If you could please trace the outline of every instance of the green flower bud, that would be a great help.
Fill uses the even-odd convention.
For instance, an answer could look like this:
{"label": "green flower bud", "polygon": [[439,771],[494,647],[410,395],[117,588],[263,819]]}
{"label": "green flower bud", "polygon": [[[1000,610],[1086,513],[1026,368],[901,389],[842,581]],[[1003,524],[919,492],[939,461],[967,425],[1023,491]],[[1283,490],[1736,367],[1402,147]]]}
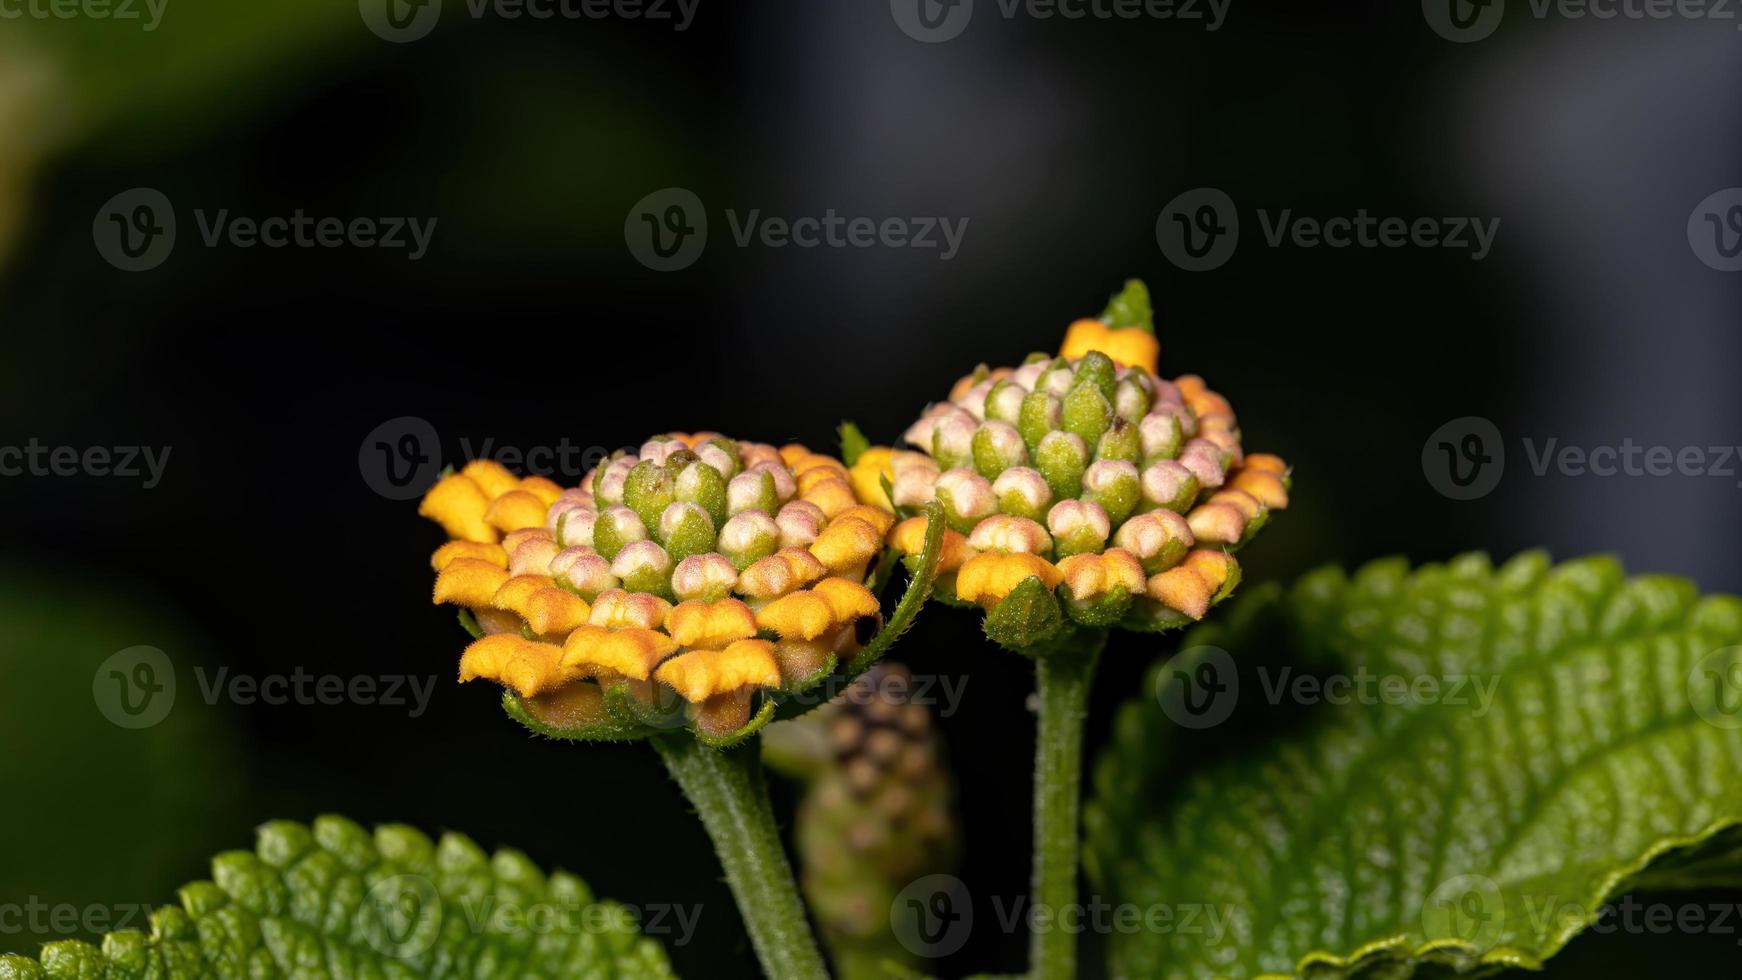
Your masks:
{"label": "green flower bud", "polygon": [[1160,507],[1175,512],[1182,513],[1189,508],[1198,495],[1200,485],[1194,474],[1181,463],[1170,460],[1159,460],[1149,464],[1142,472],[1141,479],[1143,501],[1151,508]]}
{"label": "green flower bud", "polygon": [[1083,499],[1097,504],[1105,513],[1112,526],[1118,527],[1132,514],[1141,498],[1140,474],[1135,465],[1125,460],[1103,460],[1093,463],[1083,475]]}
{"label": "green flower bud", "polygon": [[695,451],[699,460],[714,469],[725,480],[729,480],[739,473],[739,464],[737,446],[733,441],[722,437],[710,439],[696,447]]}
{"label": "green flower bud", "polygon": [[[1055,498],[1059,500],[1075,498],[1080,494],[1082,477],[1089,463],[1089,453],[1084,440],[1072,432],[1055,431],[1046,435],[1041,441],[1034,455],[1035,466],[1046,480]],[[1091,386],[1085,390],[1095,391]]]}
{"label": "green flower bud", "polygon": [[627,507],[619,505],[611,507],[599,514],[594,527],[593,537],[595,551],[608,560],[614,560],[624,546],[639,541],[647,540],[648,534],[646,527],[635,512]]}
{"label": "green flower bud", "polygon": [[971,414],[964,410],[940,417],[932,431],[932,454],[942,469],[949,469],[973,465],[973,439],[978,423]]}
{"label": "green flower bud", "polygon": [[974,467],[983,476],[991,480],[1010,467],[1026,465],[1028,458],[1023,438],[1013,426],[999,421],[990,421],[981,425],[974,434],[972,444]]}
{"label": "green flower bud", "polygon": [[672,562],[666,551],[653,541],[639,541],[625,545],[611,562],[611,573],[622,581],[623,588],[631,592],[642,592],[671,598],[670,581]]}
{"label": "green flower bud", "polygon": [[1046,391],[1037,389],[1026,396],[1021,408],[1018,428],[1030,453],[1034,453],[1046,434],[1057,429],[1061,420],[1062,402],[1058,397]]}
{"label": "green flower bud", "polygon": [[1062,399],[1069,391],[1073,385],[1075,372],[1070,362],[1062,357],[1053,360],[1042,373],[1034,390],[1039,391],[1046,391]]}
{"label": "green flower bud", "polygon": [[1043,520],[1053,501],[1052,492],[1045,478],[1037,471],[1028,467],[1013,467],[1000,474],[993,484],[993,492],[998,500],[998,509],[1002,513],[1026,518],[1038,522]]}
{"label": "green flower bud", "polygon": [[644,457],[630,472],[625,484],[623,501],[640,519],[643,525],[650,528],[656,527],[662,513],[674,499],[674,480],[663,464]]}
{"label": "green flower bud", "polygon": [[780,504],[773,472],[766,470],[758,470],[742,473],[732,479],[727,487],[727,513],[732,516],[751,511],[760,511],[768,515],[778,511]]}
{"label": "green flower bud", "polygon": [[597,471],[594,491],[597,502],[602,507],[621,505],[624,501],[625,485],[629,474],[639,462],[639,458],[633,455],[613,456],[611,461]]}
{"label": "green flower bud", "polygon": [[1109,403],[1113,403],[1118,383],[1118,369],[1110,357],[1099,351],[1091,351],[1083,356],[1077,364],[1072,383],[1073,387],[1080,385],[1086,381],[1094,384]]}
{"label": "green flower bud", "polygon": [[731,517],[719,532],[717,549],[741,571],[754,562],[775,553],[779,546],[780,530],[774,519],[763,510],[746,510]]}
{"label": "green flower bud", "polygon": [[1125,418],[1116,416],[1107,430],[1102,436],[1096,448],[1095,456],[1096,460],[1123,460],[1136,465],[1144,461],[1139,427]]}
{"label": "green flower bud", "polygon": [[1181,515],[1169,510],[1155,510],[1131,518],[1120,526],[1114,537],[1114,545],[1130,552],[1141,562],[1146,573],[1154,574],[1176,565],[1194,545],[1195,540],[1186,521]]}
{"label": "green flower bud", "polygon": [[675,597],[680,601],[696,599],[712,602],[725,598],[730,594],[738,578],[738,569],[725,557],[717,553],[690,555],[678,563],[672,574],[672,587]]}
{"label": "green flower bud", "polygon": [[1107,513],[1096,503],[1081,500],[1065,499],[1054,505],[1049,512],[1047,522],[1059,558],[1081,553],[1099,553],[1104,547],[1110,532],[1110,522]]}
{"label": "green flower bud", "polygon": [[1146,387],[1136,379],[1140,376],[1133,372],[1119,381],[1113,399],[1116,413],[1121,417],[1135,423],[1141,421],[1149,411],[1153,399]]}
{"label": "green flower bud", "polygon": [[1107,431],[1114,417],[1112,405],[1093,381],[1086,381],[1077,385],[1065,396],[1061,417],[1061,428],[1080,437],[1086,445],[1096,445],[1103,433]]}
{"label": "green flower bud", "polygon": [[707,513],[714,528],[722,525],[731,513],[728,506],[728,481],[716,467],[698,454],[697,460],[689,464],[678,474],[674,488],[674,497],[676,501],[695,503]]}
{"label": "green flower bud", "polygon": [[1015,426],[1020,423],[1022,407],[1028,393],[1022,386],[1008,379],[1000,379],[991,389],[984,402],[984,415],[987,420],[1003,422]]}
{"label": "green flower bud", "polygon": [[951,528],[966,535],[983,519],[997,512],[998,502],[989,482],[977,473],[963,467],[944,472],[936,481],[936,497],[944,505],[947,521]]}
{"label": "green flower bud", "polygon": [[752,473],[767,473],[773,480],[777,500],[776,507],[768,510],[771,515],[779,505],[791,499],[797,492],[796,482],[793,475],[784,463],[778,460],[778,456],[774,460],[762,461],[750,466],[746,471]]}
{"label": "green flower bud", "polygon": [[[697,503],[686,501],[678,501],[669,505],[661,515],[658,527],[658,536],[673,561],[680,561],[690,556],[712,552],[715,546],[715,525],[708,512]],[[712,469],[700,464],[693,464],[692,468],[700,468],[712,474]]]}
{"label": "green flower bud", "polygon": [[1147,463],[1160,459],[1176,459],[1182,448],[1184,438],[1179,417],[1164,411],[1157,411],[1143,417],[1138,426],[1143,459]]}

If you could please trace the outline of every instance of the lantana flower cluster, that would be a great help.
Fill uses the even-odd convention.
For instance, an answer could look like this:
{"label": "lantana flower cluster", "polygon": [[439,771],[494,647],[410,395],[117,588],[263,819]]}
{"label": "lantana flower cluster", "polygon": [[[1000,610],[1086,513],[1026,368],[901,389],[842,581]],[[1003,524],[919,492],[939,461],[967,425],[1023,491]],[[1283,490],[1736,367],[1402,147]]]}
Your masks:
{"label": "lantana flower cluster", "polygon": [[[939,566],[938,595],[994,610],[1030,578],[1058,597],[1061,612],[1083,627],[1160,630],[1201,618],[1239,582],[1235,551],[1288,503],[1289,467],[1273,454],[1245,453],[1232,405],[1195,374],[1164,380],[1155,371],[1157,348],[1152,333],[1086,318],[1071,326],[1061,355],[1033,354],[1018,367],[979,368],[956,382],[946,400],[931,405],[904,435],[911,449],[875,448],[857,460],[851,475],[861,494],[904,516],[934,500],[942,503],[949,525]],[[908,556],[919,553],[926,518],[910,516],[892,528],[891,544]]]}
{"label": "lantana flower cluster", "polygon": [[881,625],[879,602],[863,582],[895,519],[885,510],[858,502],[843,463],[800,446],[737,442],[712,432],[651,438],[636,452],[618,453],[567,490],[542,476],[519,478],[497,463],[477,459],[431,488],[419,512],[441,523],[452,539],[433,554],[434,602],[458,605],[470,615],[477,639],[461,655],[461,680],[488,679],[508,688],[524,721],[587,737],[630,737],[687,724],[709,741],[735,741],[773,717],[776,695],[807,691],[861,651]]}

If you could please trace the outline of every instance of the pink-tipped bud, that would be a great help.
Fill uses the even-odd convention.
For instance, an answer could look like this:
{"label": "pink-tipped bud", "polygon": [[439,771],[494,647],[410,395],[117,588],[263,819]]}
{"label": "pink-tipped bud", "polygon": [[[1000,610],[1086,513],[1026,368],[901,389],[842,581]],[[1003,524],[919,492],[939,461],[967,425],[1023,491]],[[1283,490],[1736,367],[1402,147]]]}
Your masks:
{"label": "pink-tipped bud", "polygon": [[892,501],[896,507],[920,507],[934,499],[935,491],[936,472],[915,468],[897,472],[892,479]]}
{"label": "pink-tipped bud", "polygon": [[944,505],[948,522],[953,529],[966,535],[979,521],[997,512],[998,501],[989,482],[971,469],[958,468],[942,473],[936,482],[936,496]]}
{"label": "pink-tipped bud", "polygon": [[731,561],[721,554],[711,552],[691,556],[682,560],[673,571],[671,580],[672,590],[680,601],[698,599],[713,602],[724,598],[729,595],[738,578],[738,571]]}
{"label": "pink-tipped bud", "polygon": [[967,542],[970,547],[980,551],[1011,553],[1045,554],[1053,548],[1053,541],[1044,528],[1036,521],[1011,515],[997,514],[982,520],[969,534]]}
{"label": "pink-tipped bud", "polygon": [[978,421],[969,412],[959,410],[939,419],[932,433],[931,451],[941,466],[946,469],[972,465],[974,435],[978,427]]}
{"label": "pink-tipped bud", "polygon": [[780,503],[790,500],[797,492],[797,485],[790,469],[777,458],[776,460],[759,462],[748,468],[747,472],[765,472],[772,476],[779,504],[768,512],[773,513]]}
{"label": "pink-tipped bud", "polygon": [[638,456],[632,454],[614,459],[599,474],[594,491],[594,495],[597,501],[609,507],[623,503],[625,486],[629,474],[640,461]]}
{"label": "pink-tipped bud", "polygon": [[1212,489],[1222,486],[1230,462],[1229,454],[1220,447],[1206,440],[1194,439],[1186,444],[1179,457],[1179,462],[1194,474],[1201,488]]}
{"label": "pink-tipped bud", "polygon": [[1083,553],[1097,553],[1104,547],[1111,530],[1108,514],[1096,503],[1078,500],[1062,500],[1053,506],[1048,514],[1047,522],[1060,557]]}
{"label": "pink-tipped bud", "polygon": [[551,573],[558,583],[577,593],[591,603],[601,592],[620,587],[621,581],[611,572],[611,563],[598,554],[583,548],[569,548],[559,553],[550,563]]}
{"label": "pink-tipped bud", "polygon": [[998,502],[998,507],[1003,513],[1027,518],[1038,522],[1044,518],[1052,502],[1052,493],[1047,481],[1038,471],[1028,467],[1013,467],[1002,472],[992,484],[992,490]]}
{"label": "pink-tipped bud", "polygon": [[1050,365],[1050,360],[1039,360],[1024,365],[1016,369],[1012,377],[1012,381],[1027,391],[1033,391]]}
{"label": "pink-tipped bud", "polygon": [[555,542],[543,537],[528,537],[519,543],[510,556],[508,568],[510,575],[550,575],[550,563],[560,550]]}
{"label": "pink-tipped bud", "polygon": [[985,421],[985,400],[995,383],[992,379],[985,379],[969,387],[960,397],[953,399],[956,404],[967,411],[978,421]]}
{"label": "pink-tipped bud", "polygon": [[825,514],[818,505],[802,500],[794,500],[781,507],[775,519],[780,532],[780,547],[807,547],[815,541],[825,522]]}
{"label": "pink-tipped bud", "polygon": [[1147,465],[1142,473],[1142,497],[1145,504],[1152,508],[1159,507],[1183,513],[1197,497],[1200,485],[1194,473],[1180,462],[1169,460],[1158,460]]}
{"label": "pink-tipped bud", "polygon": [[781,460],[778,449],[770,444],[750,442],[741,442],[739,446],[739,456],[742,469],[746,470],[765,463],[780,464]]}
{"label": "pink-tipped bud", "polygon": [[1183,431],[1178,417],[1170,411],[1159,410],[1143,417],[1138,425],[1142,455],[1145,460],[1172,459],[1178,456],[1184,441]]}
{"label": "pink-tipped bud", "polygon": [[581,547],[594,548],[594,531],[597,515],[593,510],[578,507],[565,512],[557,530],[560,544],[566,548]]}
{"label": "pink-tipped bud", "polygon": [[710,442],[698,446],[694,451],[701,462],[711,467],[725,479],[730,480],[738,473],[738,464],[736,458],[719,444]]}
{"label": "pink-tipped bud", "polygon": [[1114,536],[1114,544],[1136,556],[1147,573],[1153,574],[1177,564],[1195,544],[1195,539],[1185,518],[1171,510],[1159,509],[1130,518],[1122,525]]}
{"label": "pink-tipped bud", "polygon": [[779,546],[780,528],[768,513],[758,510],[751,510],[732,516],[719,532],[718,543],[719,552],[732,561],[735,567],[740,570],[759,559],[775,553]]}
{"label": "pink-tipped bud", "polygon": [[672,563],[665,549],[653,541],[640,541],[625,546],[612,562],[611,573],[620,579],[628,591],[658,594],[668,592]]}
{"label": "pink-tipped bud", "polygon": [[758,510],[771,514],[778,510],[780,500],[773,473],[766,469],[742,473],[734,477],[727,485],[727,513],[733,515],[753,510]]}
{"label": "pink-tipped bud", "polygon": [[683,442],[677,439],[656,437],[645,442],[639,449],[639,457],[644,460],[650,460],[657,465],[664,466],[669,456],[673,453],[688,448]]}

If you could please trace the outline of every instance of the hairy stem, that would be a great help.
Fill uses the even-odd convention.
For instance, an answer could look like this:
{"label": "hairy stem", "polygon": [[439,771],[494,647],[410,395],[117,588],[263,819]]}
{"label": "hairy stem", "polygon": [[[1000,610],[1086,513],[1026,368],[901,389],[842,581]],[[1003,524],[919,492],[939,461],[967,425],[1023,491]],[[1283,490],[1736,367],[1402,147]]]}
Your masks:
{"label": "hairy stem", "polygon": [[1080,795],[1083,731],[1094,670],[1106,638],[1105,631],[1084,632],[1041,653],[1036,660],[1039,715],[1034,774],[1034,851],[1032,871],[1031,903],[1035,910],[1049,913],[1046,929],[1033,929],[1030,941],[1030,976],[1042,980],[1073,980],[1077,953],[1074,933],[1059,927],[1061,912],[1077,902]]}
{"label": "hairy stem", "polygon": [[698,813],[714,845],[764,971],[769,977],[826,979],[827,972],[810,929],[773,816],[761,767],[759,737],[731,750],[721,751],[702,745],[686,733],[655,736],[652,740],[668,769]]}

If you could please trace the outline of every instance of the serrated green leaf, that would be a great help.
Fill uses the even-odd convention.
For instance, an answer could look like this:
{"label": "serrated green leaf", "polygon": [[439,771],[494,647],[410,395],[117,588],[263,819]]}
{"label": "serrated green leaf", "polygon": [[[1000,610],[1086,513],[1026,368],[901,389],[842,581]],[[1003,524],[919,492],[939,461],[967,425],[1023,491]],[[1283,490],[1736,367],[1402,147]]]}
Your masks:
{"label": "serrated green leaf", "polygon": [[581,879],[561,871],[547,876],[521,853],[505,849],[489,855],[466,837],[449,833],[436,843],[410,827],[384,824],[372,833],[345,819],[328,816],[309,826],[283,821],[260,827],[255,850],[226,852],[213,860],[211,881],[194,882],[181,891],[181,904],[153,912],[151,932],[123,931],[105,936],[101,948],[77,941],[49,943],[37,959],[0,955],[0,980],[84,980],[88,978],[156,978],[174,980],[282,976],[306,980],[504,977],[535,978],[665,978],[673,976],[662,947],[636,933],[635,916],[623,906],[595,899]]}
{"label": "serrated green leaf", "polygon": [[1129,279],[1119,293],[1112,297],[1100,317],[1110,328],[1136,328],[1154,333],[1154,318],[1150,295],[1145,284],[1140,279]]}
{"label": "serrated green leaf", "polygon": [[[1333,568],[1308,575],[1288,593],[1264,588],[1244,596],[1221,622],[1189,632],[1182,655],[1152,672],[1148,695],[1121,709],[1087,816],[1091,876],[1111,902],[1217,913],[1225,929],[1115,931],[1108,939],[1114,975],[1183,978],[1297,975],[1318,979],[1484,975],[1508,966],[1539,967],[1624,891],[1738,882],[1742,870],[1742,599],[1700,596],[1689,582],[1657,575],[1627,579],[1613,560],[1586,559],[1551,568],[1541,555],[1527,554],[1496,570],[1480,555],[1410,571],[1402,561],[1375,562],[1350,577]],[[1301,675],[1371,681],[1338,694],[1339,705],[1293,686]],[[1425,686],[1400,698],[1387,677]],[[1182,714],[1183,697],[1208,710]]]}

